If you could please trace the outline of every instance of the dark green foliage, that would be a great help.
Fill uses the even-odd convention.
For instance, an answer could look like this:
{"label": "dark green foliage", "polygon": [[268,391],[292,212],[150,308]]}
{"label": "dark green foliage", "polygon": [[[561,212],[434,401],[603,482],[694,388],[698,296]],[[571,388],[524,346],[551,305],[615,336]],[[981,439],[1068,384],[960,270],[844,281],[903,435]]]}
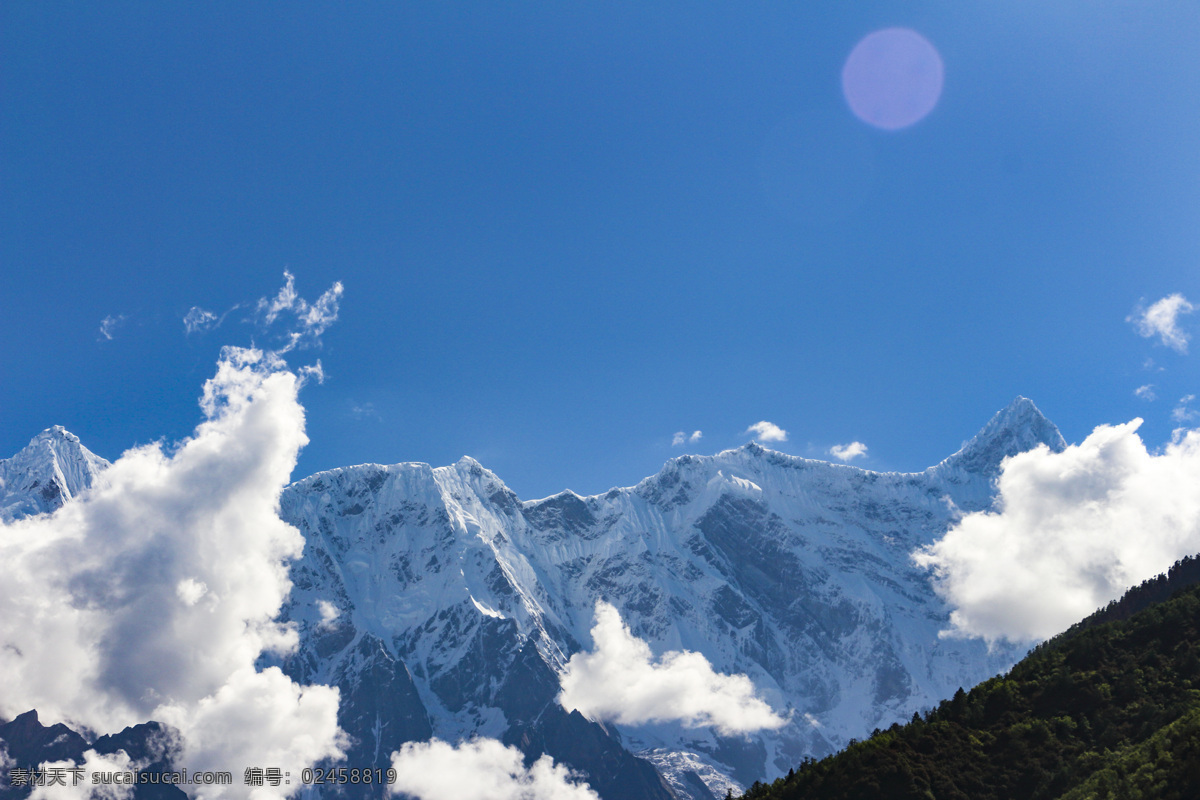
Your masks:
{"label": "dark green foliage", "polygon": [[1200,558],[1180,561],[1169,575],[1148,581],[1069,631],[1041,645],[1009,672],[942,702],[939,707],[903,726],[896,725],[821,761],[805,760],[786,778],[752,786],[743,797],[749,800],[1088,800],[1095,798],[1200,798],[1200,584]]}
{"label": "dark green foliage", "polygon": [[1153,604],[1167,600],[1177,592],[1200,583],[1200,555],[1184,557],[1178,561],[1164,574],[1158,575],[1127,591],[1119,600],[1115,600],[1059,635],[1042,644],[1039,648],[1051,646],[1073,637],[1084,630],[1109,622],[1127,619]]}

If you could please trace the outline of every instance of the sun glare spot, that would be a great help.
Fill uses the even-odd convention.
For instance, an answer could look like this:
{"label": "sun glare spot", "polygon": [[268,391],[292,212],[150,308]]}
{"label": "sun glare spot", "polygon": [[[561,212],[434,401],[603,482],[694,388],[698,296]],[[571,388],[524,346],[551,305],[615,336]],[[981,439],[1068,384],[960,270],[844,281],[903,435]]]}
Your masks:
{"label": "sun glare spot", "polygon": [[871,33],[858,42],[848,57],[842,72],[842,85],[845,98],[854,114],[868,124],[887,130],[898,130],[914,124],[930,113],[937,103],[943,87],[943,63],[938,52],[930,42],[913,30],[901,28],[890,28]]}

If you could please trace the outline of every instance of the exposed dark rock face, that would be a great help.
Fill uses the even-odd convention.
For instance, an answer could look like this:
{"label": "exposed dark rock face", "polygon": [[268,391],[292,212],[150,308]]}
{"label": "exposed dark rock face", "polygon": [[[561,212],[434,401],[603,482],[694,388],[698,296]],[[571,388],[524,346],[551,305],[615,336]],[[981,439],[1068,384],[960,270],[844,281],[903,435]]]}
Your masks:
{"label": "exposed dark rock face", "polygon": [[[31,710],[0,726],[0,743],[7,755],[8,766],[0,787],[0,798],[26,798],[34,791],[31,784],[16,786],[10,780],[14,770],[38,771],[43,763],[69,761],[82,766],[87,751],[92,750],[101,755],[111,755],[123,750],[129,758],[141,781],[133,786],[135,800],[184,800],[186,793],[177,786],[161,783],[161,775],[176,770],[177,740],[175,733],[155,721],[130,727],[116,734],[101,736],[90,744],[83,736],[61,723],[47,727],[40,723],[36,710]],[[68,785],[72,782],[73,776],[68,772],[62,776]]]}
{"label": "exposed dark rock face", "polygon": [[[710,456],[682,456],[639,484],[587,498],[568,492],[525,503],[472,458],[436,469],[424,464],[362,465],[321,473],[291,484],[280,498],[281,516],[305,536],[304,556],[289,565],[293,587],[281,618],[297,627],[299,649],[276,662],[294,681],[340,688],[339,722],[351,739],[346,767],[385,767],[402,744],[436,737],[453,742],[484,735],[519,747],[530,762],[546,753],[586,778],[605,800],[704,800],[757,779],[777,777],[806,756],[820,756],[1010,666],[1020,653],[975,642],[939,638],[950,613],[910,554],[940,537],[961,512],[989,508],[1001,460],[1031,447],[1064,448],[1062,437],[1028,400],[1019,397],[955,455],[919,474],[883,473],[789,456],[752,444]],[[672,721],[647,725],[600,725],[559,704],[559,676],[573,655],[593,648],[591,628],[598,599],[615,605],[627,627],[659,657],[669,651],[699,651],[718,673],[746,675],[787,724],[737,737]],[[0,463],[10,491],[0,496],[0,517],[50,512],[102,477],[104,464],[64,431],[50,429],[14,458]],[[375,797],[380,787],[348,787],[346,797]]]}
{"label": "exposed dark rock face", "polygon": [[586,720],[577,710],[568,713],[555,703],[546,706],[542,715],[534,723],[512,726],[503,739],[505,743],[519,747],[526,756],[526,762],[531,763],[543,754],[550,755],[556,762],[570,765],[604,800],[639,800],[646,797],[655,800],[670,800],[676,796],[651,764],[630,754],[603,725]]}

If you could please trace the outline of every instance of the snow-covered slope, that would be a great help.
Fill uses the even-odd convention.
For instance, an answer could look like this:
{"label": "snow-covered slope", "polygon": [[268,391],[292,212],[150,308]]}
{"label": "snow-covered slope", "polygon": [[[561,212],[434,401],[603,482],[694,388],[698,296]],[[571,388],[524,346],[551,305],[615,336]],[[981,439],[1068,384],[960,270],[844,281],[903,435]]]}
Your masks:
{"label": "snow-covered slope", "polygon": [[[495,475],[470,458],[440,469],[423,464],[363,465],[320,473],[294,483],[282,494],[282,516],[306,536],[305,556],[291,566],[293,589],[284,613],[300,629],[300,648],[282,664],[298,681],[332,683],[342,689],[341,724],[353,737],[350,766],[383,766],[404,741],[489,736],[520,747],[530,758],[545,753],[581,772],[605,799],[724,796],[725,788],[776,777],[807,755],[820,756],[1008,667],[1021,653],[972,641],[939,638],[950,613],[909,555],[945,532],[959,513],[989,507],[1002,458],[1040,445],[1061,451],[1064,440],[1028,399],[1018,398],[957,453],[920,474],[883,473],[789,456],[752,444],[710,456],[682,456],[639,484],[586,498],[570,493],[523,502]],[[791,717],[783,729],[742,737],[672,725],[602,726],[558,705],[558,674],[572,654],[593,647],[589,632],[598,599],[609,601],[656,654],[679,649],[701,652],[719,672],[746,674],[775,709]],[[1,467],[0,507],[7,518],[51,510],[89,485],[106,465],[61,429],[50,429]]]}
{"label": "snow-covered slope", "polygon": [[60,426],[55,426],[42,432],[32,439],[29,445],[11,458],[0,460],[0,521],[6,521],[25,516],[53,511],[91,486],[110,463],[84,448],[77,437]]}
{"label": "snow-covered slope", "polygon": [[971,641],[938,638],[949,611],[931,589],[929,575],[913,566],[909,554],[940,536],[960,512],[988,507],[1001,459],[1040,444],[1061,451],[1063,438],[1029,401],[1019,397],[955,455],[920,474],[882,473],[789,456],[752,444],[712,456],[682,456],[637,485],[586,498],[569,492],[523,503],[495,475],[470,458],[436,470],[424,464],[364,465],[317,474],[292,485],[283,496],[283,517],[302,529],[309,546],[293,570],[295,585],[287,614],[302,628],[302,651],[287,667],[306,680],[342,681],[349,698],[355,697],[354,675],[368,650],[394,670],[396,691],[408,696],[409,724],[362,720],[353,732],[371,754],[390,752],[403,738],[426,736],[423,709],[434,734],[452,739],[479,733],[516,742],[536,736],[542,715],[557,708],[555,675],[573,652],[589,648],[595,601],[602,598],[616,606],[631,629],[657,652],[683,649],[701,652],[720,672],[747,674],[774,707],[793,716],[784,729],[742,739],[668,724],[620,728],[621,743],[659,766],[679,796],[699,796],[697,774],[720,796],[728,780],[743,784],[784,772],[806,755],[821,755],[1008,667],[1020,653]]}

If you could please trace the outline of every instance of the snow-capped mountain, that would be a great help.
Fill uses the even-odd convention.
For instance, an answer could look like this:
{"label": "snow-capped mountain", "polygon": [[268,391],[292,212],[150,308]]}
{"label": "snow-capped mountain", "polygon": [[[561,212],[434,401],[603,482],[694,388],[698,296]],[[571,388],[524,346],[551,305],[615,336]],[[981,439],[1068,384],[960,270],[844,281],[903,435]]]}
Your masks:
{"label": "snow-capped mountain", "polygon": [[[294,483],[283,493],[280,513],[306,537],[304,556],[291,565],[293,588],[284,614],[300,631],[300,648],[281,664],[298,682],[337,684],[342,692],[339,722],[354,740],[347,764],[386,767],[389,755],[407,741],[489,736],[520,747],[530,758],[544,752],[580,771],[603,798],[705,798],[783,773],[807,755],[819,756],[922,709],[1011,665],[1022,653],[976,641],[939,638],[950,612],[909,556],[944,533],[960,513],[989,507],[1002,458],[1038,446],[1062,450],[1065,441],[1029,400],[1019,397],[956,454],[921,473],[884,473],[790,456],[752,444],[710,456],[681,456],[639,484],[586,498],[567,491],[542,500],[522,501],[494,474],[469,457],[439,469],[423,464],[363,465],[322,472]],[[699,651],[718,672],[747,674],[765,700],[790,720],[778,730],[741,737],[671,724],[602,726],[558,705],[558,677],[571,655],[590,648],[594,606],[602,598],[617,608],[626,624],[658,654],[671,650]],[[54,509],[34,502],[44,474],[61,475],[60,493],[72,498],[101,472],[104,464],[60,429],[51,429],[0,468],[5,514],[15,516]],[[45,447],[46,438],[75,446]]]}
{"label": "snow-capped mountain", "polygon": [[60,426],[54,426],[37,435],[28,446],[9,459],[0,459],[0,521],[6,521],[30,515],[54,511],[92,485],[99,475],[109,466],[109,462],[86,449],[77,437]]}
{"label": "snow-capped mountain", "polygon": [[[682,649],[701,652],[719,672],[747,674],[775,709],[793,714],[786,728],[742,739],[668,725],[619,728],[622,745],[654,763],[680,797],[703,797],[700,782],[721,797],[726,786],[779,775],[807,755],[821,755],[1008,667],[1020,653],[974,641],[939,639],[949,613],[909,554],[940,536],[960,512],[987,508],[1001,459],[1041,444],[1061,451],[1063,438],[1028,400],[1018,397],[958,453],[920,474],[882,473],[789,456],[752,444],[712,456],[682,456],[637,485],[586,498],[567,492],[537,501],[521,501],[492,473],[470,458],[436,469],[423,464],[365,465],[320,473],[293,484],[283,495],[283,517],[304,532],[308,550],[293,568],[294,587],[287,613],[302,629],[302,650],[286,665],[298,679],[339,683],[349,710],[343,724],[361,741],[359,756],[384,757],[407,738],[487,735],[515,743],[544,740],[550,754],[594,776],[595,770],[566,758],[562,743],[542,730],[566,715],[556,702],[557,676],[571,654],[587,648],[597,598],[616,605],[627,625],[657,652]],[[377,712],[384,682],[386,696],[404,712],[391,719]]]}

